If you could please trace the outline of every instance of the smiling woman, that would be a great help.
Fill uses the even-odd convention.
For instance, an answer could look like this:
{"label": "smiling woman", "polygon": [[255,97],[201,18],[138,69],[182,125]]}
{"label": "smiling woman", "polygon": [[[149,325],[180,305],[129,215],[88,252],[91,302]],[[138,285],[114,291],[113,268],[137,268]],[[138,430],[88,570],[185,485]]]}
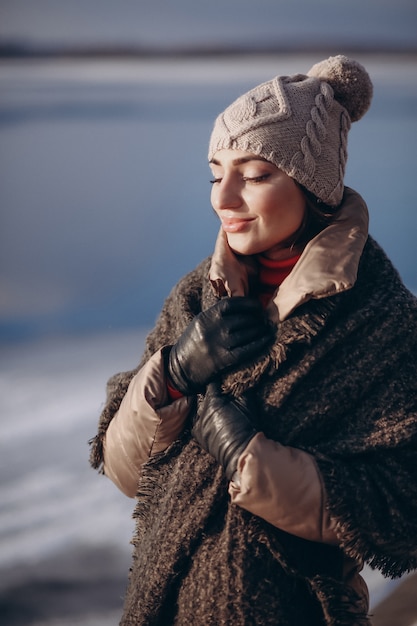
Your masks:
{"label": "smiling woman", "polygon": [[236,99],[216,120],[209,144],[209,159],[214,177],[211,200],[221,225],[213,254],[180,280],[168,296],[137,368],[114,376],[108,383],[108,396],[92,446],[91,459],[126,495],[137,498],[133,564],[121,624],[183,625],[308,624],[312,626],[369,626],[368,590],[360,573],[366,562],[386,575],[396,576],[417,567],[417,469],[415,445],[417,438],[417,300],[405,287],[382,249],[368,234],[368,211],[360,194],[344,186],[348,132],[370,107],[373,85],[362,64],[340,55],[314,65],[307,75],[277,76]]}
{"label": "smiling woman", "polygon": [[223,230],[227,235],[229,245],[235,253],[246,255],[262,254],[271,259],[285,258],[295,255],[297,241],[301,235],[300,230],[307,212],[306,199],[294,180],[267,160],[239,150],[220,150],[211,161],[214,178],[211,199],[212,205],[221,222]]}

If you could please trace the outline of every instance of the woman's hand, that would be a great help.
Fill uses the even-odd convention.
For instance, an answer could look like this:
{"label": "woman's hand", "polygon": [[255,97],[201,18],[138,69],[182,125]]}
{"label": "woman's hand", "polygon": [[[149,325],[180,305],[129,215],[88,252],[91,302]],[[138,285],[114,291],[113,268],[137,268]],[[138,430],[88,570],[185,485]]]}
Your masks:
{"label": "woman's hand", "polygon": [[246,297],[223,298],[213,306],[195,317],[172,348],[168,360],[168,375],[174,386],[185,395],[190,395],[203,391],[206,385],[217,376],[238,365],[246,362],[260,353],[272,339],[273,330],[258,300]]}
{"label": "woman's hand", "polygon": [[231,480],[237,469],[238,460],[240,455],[257,432],[252,423],[249,408],[243,397],[238,400],[222,394],[218,384],[212,383],[207,388],[206,394],[192,429],[192,434],[201,446],[214,457],[223,468],[228,479]]}

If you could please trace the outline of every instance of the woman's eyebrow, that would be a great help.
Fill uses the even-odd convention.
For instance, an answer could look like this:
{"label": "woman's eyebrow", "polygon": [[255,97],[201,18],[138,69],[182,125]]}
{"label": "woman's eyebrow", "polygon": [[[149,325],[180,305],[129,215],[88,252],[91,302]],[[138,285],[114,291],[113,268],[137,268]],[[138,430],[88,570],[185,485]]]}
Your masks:
{"label": "woman's eyebrow", "polygon": [[[238,165],[246,163],[252,161],[260,161],[269,163],[268,162],[266,158],[254,156],[249,156],[247,157],[243,157],[235,159],[232,162],[233,165]],[[212,158],[209,163],[214,165],[221,166],[221,162],[216,159]]]}

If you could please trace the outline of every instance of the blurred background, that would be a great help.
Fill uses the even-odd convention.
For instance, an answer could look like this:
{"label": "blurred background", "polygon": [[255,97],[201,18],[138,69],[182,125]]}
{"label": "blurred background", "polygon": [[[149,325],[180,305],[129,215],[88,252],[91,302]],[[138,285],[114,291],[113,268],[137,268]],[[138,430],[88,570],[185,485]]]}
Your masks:
{"label": "blurred background", "polygon": [[[88,439],[94,435],[109,375],[134,366],[140,358],[145,334],[152,325],[169,290],[181,276],[211,252],[218,225],[209,203],[208,139],[215,116],[237,96],[258,83],[279,74],[306,73],[313,64],[333,54],[348,54],[366,65],[376,88],[372,108],[350,131],[346,184],[358,190],[368,202],[371,218],[370,231],[387,251],[408,287],[417,294],[417,214],[414,189],[417,172],[417,5],[415,0],[290,0],[219,0],[198,4],[190,0],[70,0],[0,0],[0,619],[7,626],[117,625],[129,566],[133,503],[88,467]],[[410,625],[417,620],[417,611],[404,597],[411,580],[389,581],[366,569],[376,624]],[[395,597],[403,598],[394,621],[388,621]]]}

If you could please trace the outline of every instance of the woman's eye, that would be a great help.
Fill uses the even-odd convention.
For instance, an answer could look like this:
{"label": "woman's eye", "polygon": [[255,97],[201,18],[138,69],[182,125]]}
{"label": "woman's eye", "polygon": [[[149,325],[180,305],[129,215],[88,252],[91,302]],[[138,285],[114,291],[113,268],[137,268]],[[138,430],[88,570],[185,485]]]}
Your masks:
{"label": "woman's eye", "polygon": [[[270,177],[270,173],[266,173],[258,176],[249,177],[251,176],[243,176],[242,179],[244,182],[255,183],[253,184],[260,183],[266,180]],[[220,177],[215,177],[209,181],[211,184],[220,183],[222,182],[222,178]]]}
{"label": "woman's eye", "polygon": [[269,173],[265,173],[265,174],[253,177],[243,177],[244,182],[258,183],[262,182],[268,179],[270,175]]}

